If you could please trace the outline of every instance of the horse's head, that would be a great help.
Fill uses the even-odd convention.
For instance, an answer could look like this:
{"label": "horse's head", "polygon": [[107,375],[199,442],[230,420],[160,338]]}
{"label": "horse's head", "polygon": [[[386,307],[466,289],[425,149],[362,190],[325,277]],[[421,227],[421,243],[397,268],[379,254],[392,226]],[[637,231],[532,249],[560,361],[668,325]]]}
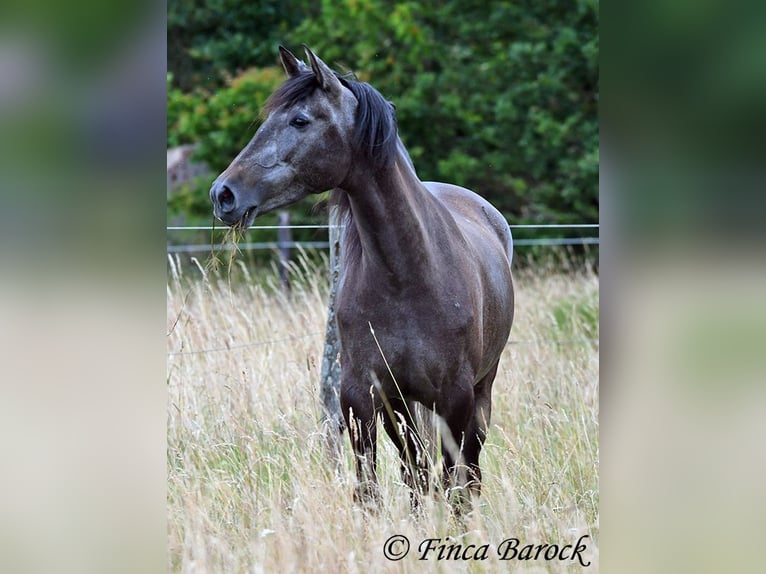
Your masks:
{"label": "horse's head", "polygon": [[347,174],[351,163],[354,126],[357,101],[352,92],[345,87],[333,71],[306,47],[310,67],[306,65],[284,48],[280,47],[281,60],[289,79],[271,96],[264,110],[267,117],[249,143],[213,183],[210,193],[215,215],[226,224],[248,227],[256,216],[296,202],[310,194],[322,192],[339,186]]}

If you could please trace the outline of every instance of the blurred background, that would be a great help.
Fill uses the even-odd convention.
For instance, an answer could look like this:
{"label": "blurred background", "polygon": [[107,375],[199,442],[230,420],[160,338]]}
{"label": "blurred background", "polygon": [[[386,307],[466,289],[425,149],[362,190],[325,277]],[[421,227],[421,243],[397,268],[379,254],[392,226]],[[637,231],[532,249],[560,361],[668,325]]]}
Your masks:
{"label": "blurred background", "polygon": [[766,126],[766,5],[754,2],[663,2],[652,0],[643,3],[601,2],[601,73],[603,98],[600,103],[601,287],[601,312],[602,564],[606,571],[716,572],[757,570],[755,553],[763,527],[766,496],[760,478],[766,470],[766,452],[760,442],[766,434],[766,308],[766,257],[764,253],[766,170],[762,135]]}
{"label": "blurred background", "polygon": [[75,0],[71,2],[10,0],[0,7],[0,363],[0,457],[0,572],[132,572],[164,569],[165,301],[165,183],[162,156],[165,150],[166,14],[163,2]]}

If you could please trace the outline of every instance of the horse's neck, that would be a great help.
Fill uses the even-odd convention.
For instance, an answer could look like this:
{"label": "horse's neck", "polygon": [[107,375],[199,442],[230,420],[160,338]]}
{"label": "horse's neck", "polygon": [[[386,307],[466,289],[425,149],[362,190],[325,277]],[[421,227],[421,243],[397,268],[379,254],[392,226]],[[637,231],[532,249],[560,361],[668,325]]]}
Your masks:
{"label": "horse's neck", "polygon": [[356,177],[354,184],[344,191],[348,193],[355,227],[359,235],[364,264],[379,267],[393,283],[411,282],[414,274],[422,276],[423,268],[431,264],[432,260],[428,247],[430,243],[428,233],[429,206],[433,203],[433,199],[417,177],[408,154],[400,143],[400,150],[395,161],[390,168],[382,170],[373,178]]}

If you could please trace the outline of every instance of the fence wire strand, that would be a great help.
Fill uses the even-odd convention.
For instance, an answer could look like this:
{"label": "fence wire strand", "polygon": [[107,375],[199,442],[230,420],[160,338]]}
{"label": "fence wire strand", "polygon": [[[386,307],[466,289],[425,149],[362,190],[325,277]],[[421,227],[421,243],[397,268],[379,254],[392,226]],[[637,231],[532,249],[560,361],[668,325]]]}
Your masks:
{"label": "fence wire strand", "polygon": [[[213,251],[223,251],[236,249],[245,251],[301,248],[328,249],[331,244],[327,241],[272,241],[270,242],[246,242],[234,244],[195,244],[167,245],[167,253],[191,253]],[[514,239],[514,247],[545,246],[600,245],[600,237],[545,237],[543,238],[520,238]],[[526,224],[508,225],[512,229],[600,229],[600,223],[582,223],[580,224]],[[273,225],[249,226],[249,230],[314,229],[319,230],[344,227],[324,224],[314,225]],[[226,231],[226,227],[202,226],[166,226],[167,231],[210,231],[217,230]]]}
{"label": "fence wire strand", "polygon": [[[579,224],[513,224],[508,226],[512,229],[564,229],[569,228],[573,229],[588,228],[599,228],[601,224],[595,223],[581,223]],[[306,225],[255,225],[248,227],[248,230],[255,230],[259,229],[268,230],[291,229],[328,229],[334,227],[327,224],[308,224]],[[202,226],[167,226],[165,230],[172,231],[186,231],[215,230],[226,231],[228,227]],[[342,228],[344,226],[334,226]]]}

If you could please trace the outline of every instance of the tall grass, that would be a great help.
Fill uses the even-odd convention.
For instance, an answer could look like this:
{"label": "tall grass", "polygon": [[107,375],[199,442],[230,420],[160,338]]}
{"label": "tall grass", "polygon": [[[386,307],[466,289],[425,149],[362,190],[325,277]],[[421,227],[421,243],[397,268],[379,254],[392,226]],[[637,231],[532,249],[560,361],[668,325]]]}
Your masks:
{"label": "tall grass", "polygon": [[[482,456],[483,494],[475,510],[461,522],[455,522],[442,499],[428,498],[417,518],[410,513],[409,494],[401,482],[396,451],[382,431],[378,463],[382,500],[378,513],[366,512],[351,502],[355,479],[347,437],[343,437],[345,460],[339,467],[331,462],[321,421],[318,382],[324,334],[328,285],[324,269],[304,259],[291,270],[291,293],[281,291],[275,272],[256,281],[236,264],[230,271],[236,279],[172,261],[168,293],[168,570],[175,572],[389,572],[432,571],[487,572],[516,570],[571,571],[583,568],[577,560],[499,561],[496,548],[507,538],[517,538],[523,544],[576,544],[582,535],[588,548],[582,554],[589,571],[598,571],[598,277],[590,270],[559,272],[552,267],[518,272],[515,277],[517,295],[515,324],[494,385],[492,423]],[[438,538],[442,544],[490,544],[487,560],[419,559],[418,545],[427,538]],[[408,537],[411,552],[398,562],[385,559],[383,545],[394,533]]]}

